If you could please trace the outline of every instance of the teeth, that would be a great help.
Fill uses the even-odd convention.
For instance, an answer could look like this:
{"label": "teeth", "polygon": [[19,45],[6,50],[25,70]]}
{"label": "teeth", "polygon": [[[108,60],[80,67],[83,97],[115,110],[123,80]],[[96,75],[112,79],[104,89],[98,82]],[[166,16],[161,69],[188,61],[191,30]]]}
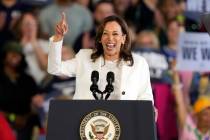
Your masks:
{"label": "teeth", "polygon": [[115,46],[113,43],[110,43],[106,45],[107,47],[112,48]]}

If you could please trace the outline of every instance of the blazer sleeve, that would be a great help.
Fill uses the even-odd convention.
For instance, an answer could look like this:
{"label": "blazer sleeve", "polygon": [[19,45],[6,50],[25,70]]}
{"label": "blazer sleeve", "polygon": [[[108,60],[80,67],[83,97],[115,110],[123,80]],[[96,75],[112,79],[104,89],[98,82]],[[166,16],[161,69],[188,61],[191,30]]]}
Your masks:
{"label": "blazer sleeve", "polygon": [[74,77],[76,72],[77,62],[76,58],[70,59],[72,60],[63,61],[61,60],[62,56],[61,57],[62,50],[62,46],[63,40],[62,40],[58,42],[53,42],[53,37],[51,37],[49,43],[50,41],[49,46],[48,63],[48,67],[47,69],[48,73],[59,76],[63,75],[65,76]]}
{"label": "blazer sleeve", "polygon": [[136,99],[139,100],[151,100],[154,104],[152,89],[150,80],[150,76],[149,67],[145,59],[143,59],[143,66],[142,66],[144,69],[144,73],[146,78],[145,81],[146,79],[145,84],[145,88],[143,93],[139,94],[138,98]]}

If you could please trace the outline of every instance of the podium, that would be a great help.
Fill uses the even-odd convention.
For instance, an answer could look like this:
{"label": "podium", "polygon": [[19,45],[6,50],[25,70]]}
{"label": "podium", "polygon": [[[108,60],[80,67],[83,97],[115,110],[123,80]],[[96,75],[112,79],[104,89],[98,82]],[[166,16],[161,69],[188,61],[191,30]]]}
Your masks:
{"label": "podium", "polygon": [[50,103],[47,131],[47,140],[119,140],[156,140],[156,131],[154,119],[154,115],[153,106],[151,101],[112,100],[113,101],[95,100],[52,100]]}

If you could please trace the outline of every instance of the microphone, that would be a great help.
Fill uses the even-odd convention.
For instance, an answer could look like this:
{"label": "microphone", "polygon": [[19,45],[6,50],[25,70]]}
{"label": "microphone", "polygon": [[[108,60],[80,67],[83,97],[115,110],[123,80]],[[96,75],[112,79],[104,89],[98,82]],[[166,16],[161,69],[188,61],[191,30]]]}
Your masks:
{"label": "microphone", "polygon": [[96,92],[100,91],[98,90],[98,86],[97,83],[99,79],[99,75],[98,71],[92,71],[91,77],[92,85],[90,87],[90,91],[92,92],[95,99],[98,100],[98,98],[96,94]]}
{"label": "microphone", "polygon": [[112,85],[112,82],[114,82],[114,73],[110,71],[110,72],[107,73],[107,78],[106,79],[108,83],[108,85]]}
{"label": "microphone", "polygon": [[92,71],[91,78],[92,83],[93,81],[93,85],[97,85],[97,83],[99,79],[99,75],[98,71]]}
{"label": "microphone", "polygon": [[107,78],[106,79],[108,84],[107,85],[105,88],[104,93],[108,92],[107,93],[106,97],[105,95],[105,100],[107,100],[109,98],[110,94],[110,93],[114,91],[114,86],[112,84],[114,81],[114,73],[110,71],[110,72],[107,73]]}

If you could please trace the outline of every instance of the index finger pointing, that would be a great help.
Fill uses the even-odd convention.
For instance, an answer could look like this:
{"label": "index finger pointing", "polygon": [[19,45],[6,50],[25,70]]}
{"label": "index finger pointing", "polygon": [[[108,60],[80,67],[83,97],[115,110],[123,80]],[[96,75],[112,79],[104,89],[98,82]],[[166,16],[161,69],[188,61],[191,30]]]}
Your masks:
{"label": "index finger pointing", "polygon": [[61,19],[62,23],[66,22],[66,17],[65,12],[62,12],[62,21]]}

